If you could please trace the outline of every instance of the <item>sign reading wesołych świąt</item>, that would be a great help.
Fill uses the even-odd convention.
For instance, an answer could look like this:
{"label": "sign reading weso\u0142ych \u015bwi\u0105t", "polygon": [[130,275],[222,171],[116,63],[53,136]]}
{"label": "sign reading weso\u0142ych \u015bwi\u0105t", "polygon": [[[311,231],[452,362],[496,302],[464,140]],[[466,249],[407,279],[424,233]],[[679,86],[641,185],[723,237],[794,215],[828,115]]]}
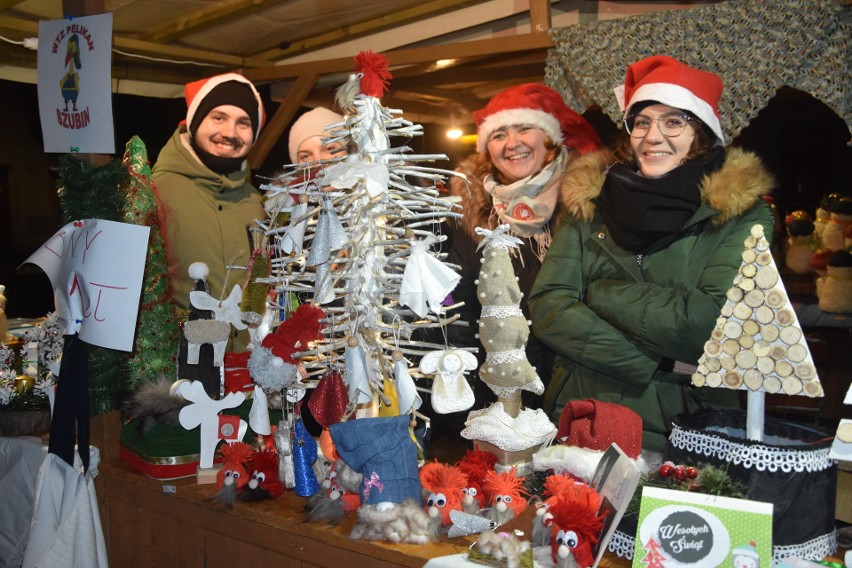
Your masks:
{"label": "sign reading weso\u0142ych \u015bwi\u0105t", "polygon": [[645,487],[642,496],[632,568],[692,567],[699,568],[711,566],[717,567],[750,568],[768,567],[772,565],[772,503],[767,503],[651,487]]}
{"label": "sign reading weso\u0142ych \u015bwi\u0105t", "polygon": [[132,350],[147,251],[149,227],[98,219],[88,219],[67,224],[25,261],[37,265],[45,271],[53,286],[57,315],[65,325],[64,334],[78,333],[81,340],[94,345],[124,351]]}
{"label": "sign reading weso\u0142ych \u015bwi\u0105t", "polygon": [[112,154],[115,150],[111,87],[112,13],[60,20],[40,21],[39,26],[39,39],[37,59],[38,75],[38,97],[45,152],[62,153],[95,153]]}

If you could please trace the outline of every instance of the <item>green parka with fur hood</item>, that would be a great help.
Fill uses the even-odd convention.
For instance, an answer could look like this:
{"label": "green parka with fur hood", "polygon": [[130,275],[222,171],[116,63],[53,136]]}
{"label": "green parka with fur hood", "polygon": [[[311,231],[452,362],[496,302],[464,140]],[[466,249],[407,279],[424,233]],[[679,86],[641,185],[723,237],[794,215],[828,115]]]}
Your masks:
{"label": "green parka with fur hood", "polygon": [[560,191],[564,213],[528,300],[536,337],[557,352],[557,361],[545,397],[545,410],[556,423],[566,401],[589,398],[622,404],[637,412],[643,419],[643,449],[664,451],[673,416],[711,404],[736,405],[738,398],[734,391],[691,387],[689,376],[670,372],[674,360],[695,365],[711,332],[740,264],[744,241],[754,224],[762,224],[767,235],[773,235],[774,217],[770,207],[760,197],[769,192],[774,182],[755,155],[730,147],[721,168],[701,180],[701,204],[672,243],[660,250],[644,255],[640,263],[635,255],[620,248],[610,237],[595,204],[613,157],[606,151],[588,155],[570,164]]}

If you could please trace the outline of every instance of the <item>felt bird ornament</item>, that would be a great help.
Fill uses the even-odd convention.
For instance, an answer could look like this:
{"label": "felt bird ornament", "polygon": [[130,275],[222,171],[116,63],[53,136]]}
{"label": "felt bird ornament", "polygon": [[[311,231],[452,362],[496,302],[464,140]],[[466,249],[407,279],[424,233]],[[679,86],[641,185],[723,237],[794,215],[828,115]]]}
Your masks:
{"label": "felt bird ornament", "polygon": [[527,495],[523,488],[524,477],[517,477],[514,466],[510,471],[500,473],[495,471],[491,472],[485,477],[483,487],[489,510],[485,512],[488,518],[497,522],[498,526],[503,524],[522,513],[529,503],[523,495]]}
{"label": "felt bird ornament", "polygon": [[548,500],[548,513],[551,517],[548,522],[550,527],[552,559],[555,566],[560,568],[571,566],[571,559],[578,568],[590,568],[594,562],[594,549],[598,542],[604,518],[600,513],[601,497],[595,490],[584,484],[566,483],[559,486],[559,492]]}
{"label": "felt bird ornament", "polygon": [[238,493],[249,481],[246,466],[252,455],[252,447],[244,442],[237,442],[223,445],[218,452],[224,459],[223,467],[217,474],[216,487],[218,491],[217,498],[228,506],[232,506],[236,500]]}
{"label": "felt bird ornament", "polygon": [[276,452],[263,450],[253,452],[250,458],[247,470],[250,474],[248,481],[238,493],[238,500],[248,502],[260,501],[275,498],[283,493],[284,488],[278,476],[278,469],[279,459]]}
{"label": "felt bird ornament", "polygon": [[430,462],[421,467],[419,474],[424,493],[429,492],[424,504],[424,508],[432,520],[438,520],[441,527],[447,527],[452,524],[450,517],[450,510],[462,510],[463,491],[467,484],[467,477],[458,467],[436,462]]}

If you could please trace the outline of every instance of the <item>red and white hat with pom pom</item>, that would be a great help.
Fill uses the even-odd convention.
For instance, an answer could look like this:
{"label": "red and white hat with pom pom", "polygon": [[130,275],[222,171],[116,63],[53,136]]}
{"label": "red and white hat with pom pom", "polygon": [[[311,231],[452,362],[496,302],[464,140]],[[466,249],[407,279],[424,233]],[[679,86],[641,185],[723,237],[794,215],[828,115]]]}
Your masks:
{"label": "red and white hat with pom pom", "polygon": [[514,125],[529,125],[542,129],[553,142],[575,149],[583,154],[596,150],[600,145],[600,140],[596,132],[584,118],[566,105],[559,93],[547,86],[530,83],[510,87],[496,94],[483,109],[474,112],[473,116],[477,127],[477,148],[480,153],[485,152],[488,139],[492,132],[501,128]]}

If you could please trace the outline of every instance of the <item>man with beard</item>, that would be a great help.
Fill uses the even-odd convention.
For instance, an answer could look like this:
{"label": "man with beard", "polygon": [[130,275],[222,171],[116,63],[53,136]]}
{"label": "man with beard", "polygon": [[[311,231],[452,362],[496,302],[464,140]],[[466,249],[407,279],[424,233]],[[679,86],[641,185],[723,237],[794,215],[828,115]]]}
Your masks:
{"label": "man with beard", "polygon": [[252,250],[248,229],[256,219],[265,219],[260,193],[249,183],[250,173],[245,158],[256,142],[265,117],[262,101],[254,85],[240,74],[227,73],[187,84],[185,88],[187,114],[161,152],[153,169],[153,177],[156,183],[161,227],[163,231],[174,298],[180,308],[189,309],[189,295],[196,281],[187,273],[191,263],[203,261],[209,268],[207,282],[210,294],[217,299],[226,297],[235,284],[242,284],[247,272],[227,269],[228,265],[247,266]]}

